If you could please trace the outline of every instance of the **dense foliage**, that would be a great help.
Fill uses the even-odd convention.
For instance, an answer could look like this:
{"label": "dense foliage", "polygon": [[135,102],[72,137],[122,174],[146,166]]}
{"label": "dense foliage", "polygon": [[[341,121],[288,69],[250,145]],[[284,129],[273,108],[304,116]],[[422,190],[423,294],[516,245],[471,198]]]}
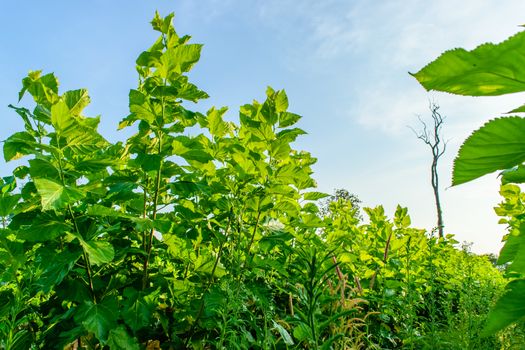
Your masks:
{"label": "dense foliage", "polygon": [[[479,336],[489,308],[501,291],[506,281],[488,259],[455,248],[453,237],[438,238],[423,230],[412,228],[406,208],[398,207],[392,220],[386,216],[382,207],[364,209],[367,219],[360,217],[357,197],[339,192],[320,208],[316,202],[328,196],[314,190],[311,166],[316,161],[309,153],[293,149],[293,141],[305,132],[295,126],[300,116],[289,111],[286,93],[267,88],[265,102],[255,101],[240,108],[238,122],[225,120],[226,108],[212,108],[205,114],[189,110],[188,104],[207,97],[186,75],[200,58],[201,45],[189,43],[189,37],[177,35],[171,23],[173,15],[162,18],[157,14],[151,24],[161,34],[152,47],[137,57],[138,87],[129,92],[130,114],[121,121],[119,128],[137,127],[136,133],[124,142],[110,143],[97,131],[99,118],[85,117],[82,111],[90,103],[86,89],[59,92],[56,76],[33,71],[23,81],[20,99],[28,93],[34,100],[33,108],[11,106],[24,122],[25,130],[15,133],[3,142],[5,160],[28,159],[0,182],[0,349],[74,348],[145,349],[284,349],[289,348],[328,349],[426,349],[513,348],[511,343],[522,340],[519,327],[483,338]],[[516,195],[506,197],[510,204],[518,206],[515,187],[507,188]],[[502,214],[514,213],[508,204]]]}

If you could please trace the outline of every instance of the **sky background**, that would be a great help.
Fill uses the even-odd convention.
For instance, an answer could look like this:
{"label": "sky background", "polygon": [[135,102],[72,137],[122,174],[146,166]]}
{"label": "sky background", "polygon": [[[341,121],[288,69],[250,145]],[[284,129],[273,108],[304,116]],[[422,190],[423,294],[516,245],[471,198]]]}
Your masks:
{"label": "sky background", "polygon": [[[298,140],[296,148],[310,151],[318,160],[313,172],[320,191],[331,192],[337,188],[344,188],[357,195],[365,206],[383,205],[391,217],[397,204],[408,207],[414,226],[431,230],[436,224],[434,200],[430,183],[430,151],[407,126],[419,127],[417,116],[430,121],[429,100],[439,104],[441,113],[446,117],[443,133],[448,142],[447,151],[439,165],[442,201],[446,233],[453,233],[459,241],[473,242],[473,251],[479,253],[498,253],[505,227],[499,224],[493,208],[500,200],[498,178],[492,174],[468,184],[450,188],[452,163],[463,140],[486,121],[524,103],[524,94],[485,98],[474,98],[427,92],[407,73],[417,71],[444,51],[456,47],[471,49],[484,42],[498,42],[519,31],[521,24],[525,24],[525,1],[465,0],[460,2],[449,0],[346,0],[198,0],[92,0],[88,1],[70,0],[40,1],[4,1],[0,16],[0,141],[23,127],[18,117],[7,105],[16,104],[22,78],[31,70],[54,72],[59,78],[62,91],[87,87],[93,100],[86,113],[90,116],[102,115],[100,132],[111,141],[124,140],[129,134],[116,131],[117,123],[128,114],[128,91],[137,85],[134,60],[158,37],[149,24],[156,8],[163,16],[175,11],[175,26],[179,34],[191,34],[193,43],[204,43],[201,60],[191,73],[191,80],[212,97],[194,106],[194,110],[205,111],[212,106],[230,106],[229,118],[236,121],[238,107],[255,99],[262,100],[267,86],[286,90],[290,103],[290,110],[303,116],[298,125],[309,133]],[[0,175],[7,176],[14,165],[0,161]],[[29,105],[25,98],[20,105]]]}

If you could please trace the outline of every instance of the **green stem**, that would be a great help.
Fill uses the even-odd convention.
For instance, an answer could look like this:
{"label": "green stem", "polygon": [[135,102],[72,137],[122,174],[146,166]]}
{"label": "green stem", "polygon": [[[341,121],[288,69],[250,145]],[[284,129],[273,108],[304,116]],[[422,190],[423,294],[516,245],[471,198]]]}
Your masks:
{"label": "green stem", "polygon": [[[152,247],[154,231],[154,227],[152,227],[147,238],[146,249],[146,257],[144,261],[143,268],[143,289],[147,288],[149,277],[149,263],[151,256]],[[156,219],[158,208],[157,209],[160,189],[161,180],[161,176],[163,161],[161,157],[158,169],[155,182],[155,189],[153,203],[152,222]],[[158,155],[162,157],[162,130],[159,128],[155,134],[158,141]],[[162,93],[161,100],[161,119],[162,117],[161,124],[163,124],[165,119],[165,99]],[[164,82],[164,87],[168,86],[167,85],[167,81],[165,77]]]}
{"label": "green stem", "polygon": [[[88,279],[88,284],[90,292],[91,295],[94,303],[96,304],[97,300],[96,299],[96,295],[95,295],[93,282],[92,275],[92,269],[89,260],[89,258],[85,250],[83,248],[83,257],[85,265],[85,268]],[[79,238],[81,237],[80,231],[73,212],[70,205],[68,204],[67,208],[72,221],[74,226],[75,231]]]}
{"label": "green stem", "polygon": [[254,241],[255,236],[259,222],[261,214],[261,211],[259,207],[254,227],[252,233],[250,241],[248,246],[246,250],[246,254],[249,254]]}
{"label": "green stem", "polygon": [[[147,286],[149,278],[149,273],[148,271],[149,267],[149,263],[151,256],[154,231],[154,227],[152,227],[148,235],[146,245],[146,257],[143,266],[143,288],[144,290]],[[155,183],[155,189],[153,203],[152,221],[156,220],[158,202],[161,183],[162,159],[159,164],[159,168],[157,172]],[[162,145],[162,134],[160,131],[158,135],[158,154],[161,155]],[[164,113],[164,103],[163,105],[163,115]]]}

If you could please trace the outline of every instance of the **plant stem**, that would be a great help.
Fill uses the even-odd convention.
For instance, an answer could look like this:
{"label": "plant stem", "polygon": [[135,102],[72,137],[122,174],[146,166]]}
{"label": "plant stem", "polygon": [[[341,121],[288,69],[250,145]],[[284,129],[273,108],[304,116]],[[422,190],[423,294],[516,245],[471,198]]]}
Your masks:
{"label": "plant stem", "polygon": [[261,211],[259,207],[254,227],[252,233],[250,241],[248,246],[246,250],[246,254],[249,254],[254,241],[255,236],[258,226],[261,214]]}
{"label": "plant stem", "polygon": [[[152,227],[147,238],[146,251],[146,257],[143,266],[143,290],[147,287],[149,276],[148,270],[149,266],[149,262],[151,255],[153,239],[154,231],[154,227]],[[157,212],[157,208],[160,189],[161,178],[162,164],[162,159],[159,164],[159,168],[157,172],[155,183],[155,189],[153,203],[152,221],[156,220]],[[159,155],[161,154],[162,144],[161,137],[162,139],[162,135],[159,131],[158,140],[158,151]]]}
{"label": "plant stem", "polygon": [[[91,295],[94,303],[96,303],[97,302],[94,290],[92,275],[92,271],[88,256],[85,250],[83,248],[83,257],[85,265],[85,268],[88,279],[88,283]],[[80,230],[76,221],[76,219],[70,205],[67,206],[69,214],[73,223],[75,231],[79,238],[81,238],[81,235]]]}

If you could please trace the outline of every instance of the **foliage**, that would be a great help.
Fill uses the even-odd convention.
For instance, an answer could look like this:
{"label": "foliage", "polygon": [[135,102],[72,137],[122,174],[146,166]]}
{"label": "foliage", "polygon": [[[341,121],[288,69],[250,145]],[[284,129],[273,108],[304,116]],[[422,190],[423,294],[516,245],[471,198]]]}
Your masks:
{"label": "foliage", "polygon": [[[498,44],[484,44],[471,51],[460,49],[447,51],[413,76],[428,90],[438,90],[462,95],[485,96],[508,94],[525,90],[524,46],[525,32],[521,32]],[[476,131],[464,142],[454,163],[453,185],[461,184],[498,170],[502,170],[502,183],[523,183],[525,179],[523,171],[523,163],[525,159],[525,150],[523,140],[525,133],[525,120],[517,115],[493,119]],[[505,202],[498,210],[498,215],[509,217],[501,223],[508,223],[509,233],[504,239],[505,245],[501,252],[499,264],[510,263],[509,270],[517,279],[509,282],[505,293],[492,311],[485,330],[488,335],[523,318],[523,295],[525,291],[525,266],[520,261],[525,258],[520,249],[520,242],[525,236],[518,225],[523,212],[519,206],[521,199],[519,187],[514,185],[502,185],[501,190]],[[509,113],[525,112],[525,107],[520,106]],[[513,206],[512,212],[507,210]]]}
{"label": "foliage", "polygon": [[[238,122],[226,120],[227,108],[212,108],[205,114],[189,110],[188,104],[207,97],[186,75],[200,58],[201,45],[191,44],[189,36],[179,36],[172,25],[172,15],[163,18],[156,14],[151,25],[161,35],[136,61],[140,84],[129,92],[129,114],[120,122],[119,129],[136,127],[135,134],[123,142],[111,143],[96,131],[99,119],[82,114],[90,99],[85,89],[61,92],[55,75],[29,72],[19,96],[30,95],[35,102],[32,108],[11,106],[24,122],[24,129],[4,141],[5,160],[28,159],[0,182],[0,349],[56,348],[113,349],[304,349],[359,349],[417,347],[440,339],[471,316],[483,322],[487,308],[504,281],[500,273],[485,259],[455,250],[452,236],[437,239],[411,227],[407,209],[398,207],[393,220],[387,218],[382,207],[364,209],[369,221],[361,221],[355,196],[337,194],[324,214],[315,202],[328,196],[315,190],[311,167],[316,161],[309,153],[292,148],[294,140],[305,132],[295,125],[301,117],[288,111],[287,93],[268,88],[264,102],[255,101],[240,108]],[[480,337],[471,323],[463,344],[472,345]]]}

